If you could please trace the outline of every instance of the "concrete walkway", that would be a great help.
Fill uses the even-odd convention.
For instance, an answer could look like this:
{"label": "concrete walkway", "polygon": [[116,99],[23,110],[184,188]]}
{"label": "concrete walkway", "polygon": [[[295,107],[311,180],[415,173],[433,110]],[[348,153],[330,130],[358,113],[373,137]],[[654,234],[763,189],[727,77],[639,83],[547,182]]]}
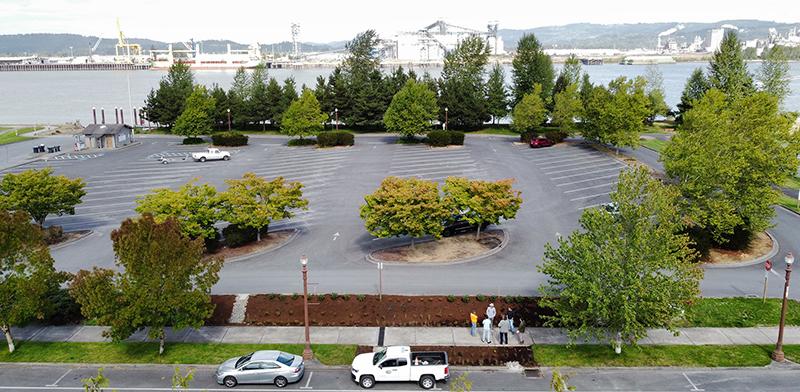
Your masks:
{"label": "concrete walkway", "polygon": [[[311,342],[319,344],[352,344],[378,346],[383,333],[383,345],[421,345],[474,346],[485,345],[478,336],[470,336],[469,328],[397,327],[387,327],[382,331],[377,327],[311,327]],[[186,329],[178,331],[167,329],[167,342],[239,343],[301,343],[305,340],[303,327],[290,327],[206,326],[198,330]],[[777,338],[777,327],[757,327],[753,328],[683,328],[677,336],[665,330],[651,330],[648,336],[639,343],[645,345],[729,345],[774,344]],[[59,342],[103,342],[109,340],[102,336],[105,326],[30,326],[22,328],[12,328],[12,333],[16,340]],[[569,341],[563,330],[551,328],[528,328],[522,336],[522,345],[537,344],[565,344]],[[786,327],[784,334],[784,344],[800,344],[800,327]],[[141,330],[127,341],[146,341],[146,334]],[[516,337],[509,335],[509,344],[521,345]],[[498,345],[497,329],[494,329],[492,345]]]}

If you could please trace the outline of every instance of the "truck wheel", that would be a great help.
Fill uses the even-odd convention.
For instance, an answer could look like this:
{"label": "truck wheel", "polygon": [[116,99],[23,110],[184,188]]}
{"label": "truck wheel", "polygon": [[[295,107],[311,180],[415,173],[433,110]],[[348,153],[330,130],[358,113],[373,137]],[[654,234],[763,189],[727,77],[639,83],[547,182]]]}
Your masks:
{"label": "truck wheel", "polygon": [[360,382],[359,383],[362,388],[367,389],[374,387],[375,383],[374,377],[369,375],[365,375],[360,378]]}
{"label": "truck wheel", "polygon": [[226,156],[223,157],[224,162],[225,161],[227,161],[231,158],[230,157],[226,155]]}
{"label": "truck wheel", "polygon": [[206,160],[206,158],[205,157],[201,157],[200,160],[200,162],[205,162]]}
{"label": "truck wheel", "polygon": [[277,377],[276,377],[274,381],[274,385],[279,388],[283,388],[287,386],[289,384],[288,383],[287,379],[281,376]]}
{"label": "truck wheel", "polygon": [[225,386],[229,388],[231,388],[235,387],[238,383],[236,379],[232,376],[226,376],[223,381]]}
{"label": "truck wheel", "polygon": [[432,389],[435,385],[435,380],[433,376],[427,375],[425,375],[420,378],[419,385],[424,389]]}

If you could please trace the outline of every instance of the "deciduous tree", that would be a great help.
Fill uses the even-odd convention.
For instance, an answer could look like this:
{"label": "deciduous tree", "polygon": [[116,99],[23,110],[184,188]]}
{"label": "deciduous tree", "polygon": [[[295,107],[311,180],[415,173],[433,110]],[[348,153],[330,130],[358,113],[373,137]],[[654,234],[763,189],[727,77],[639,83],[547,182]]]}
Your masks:
{"label": "deciduous tree", "polygon": [[141,214],[150,214],[159,222],[163,222],[173,217],[180,225],[182,233],[190,238],[216,239],[217,231],[214,226],[218,220],[219,201],[216,189],[208,184],[196,185],[191,181],[176,191],[166,188],[159,188],[154,190],[149,194],[137,199],[136,211]]}
{"label": "deciduous tree", "polygon": [[0,261],[0,329],[4,333],[10,353],[16,350],[10,326],[23,326],[35,318],[42,318],[47,308],[47,295],[51,287],[57,287],[68,279],[68,275],[57,273],[54,267],[54,262],[42,237],[41,229],[30,223],[30,216],[24,211],[11,212],[0,209]]}
{"label": "deciduous tree", "polygon": [[682,312],[698,294],[702,270],[694,263],[696,255],[690,247],[690,239],[684,234],[679,234],[683,227],[681,213],[674,207],[679,197],[678,191],[651,177],[647,170],[640,168],[621,173],[617,190],[611,194],[611,200],[618,205],[618,213],[611,213],[601,208],[585,209],[580,219],[581,229],[572,233],[569,237],[559,239],[557,247],[546,243],[544,264],[538,269],[549,277],[540,289],[543,295],[540,305],[554,310],[556,315],[546,316],[546,325],[566,327],[571,339],[590,338],[613,342],[619,348],[623,342],[634,344],[646,335],[648,328],[664,328],[674,330]]}
{"label": "deciduous tree", "polygon": [[215,306],[211,303],[210,290],[218,280],[218,274],[224,262],[220,259],[204,259],[202,239],[190,239],[184,236],[177,220],[171,218],[159,223],[148,213],[137,219],[127,219],[111,234],[118,271],[96,268],[91,272],[84,270],[79,272],[70,287],[70,292],[80,305],[83,315],[111,328],[103,334],[116,342],[126,339],[139,330],[148,328],[147,337],[159,340],[159,354],[164,353],[165,327],[171,327],[177,330],[189,327],[198,329],[212,313]]}
{"label": "deciduous tree", "polygon": [[452,215],[440,197],[437,183],[415,178],[407,178],[387,177],[382,182],[379,188],[372,194],[365,196],[365,203],[360,208],[360,216],[364,220],[367,231],[374,236],[381,238],[407,235],[412,237],[412,247],[414,239],[428,235],[440,239],[444,227],[442,223]]}
{"label": "deciduous tree", "polygon": [[480,239],[480,227],[485,224],[498,224],[501,219],[505,220],[514,219],[522,202],[521,193],[513,188],[513,179],[494,181],[471,180],[461,177],[448,177],[443,187],[444,199],[445,204],[469,223],[477,226],[476,239]]}
{"label": "deciduous tree", "polygon": [[308,201],[302,198],[302,185],[299,181],[286,183],[282,176],[269,181],[250,172],[243,174],[242,179],[225,180],[229,187],[226,191],[220,194],[224,218],[230,223],[242,227],[249,227],[257,230],[257,241],[261,241],[261,233],[272,221],[291,218],[294,214],[294,210],[307,208]]}
{"label": "deciduous tree", "polygon": [[578,84],[571,84],[563,91],[556,94],[554,100],[554,107],[552,115],[552,123],[566,132],[572,132],[577,130],[576,119],[582,117],[583,108],[578,89]]}
{"label": "deciduous tree", "polygon": [[86,193],[84,189],[85,184],[83,180],[79,178],[71,179],[62,175],[54,176],[52,168],[48,168],[38,170],[27,170],[17,174],[11,173],[5,175],[0,183],[0,206],[7,210],[19,210],[27,212],[39,226],[43,227],[46,217],[51,214],[64,215],[64,214],[75,215],[75,206],[81,203],[81,199]]}
{"label": "deciduous tree", "polygon": [[547,110],[540,94],[541,86],[536,84],[531,93],[527,94],[514,108],[512,112],[512,121],[511,128],[520,133],[533,130],[543,124],[547,117]]}
{"label": "deciduous tree", "polygon": [[409,79],[403,87],[393,98],[384,116],[383,121],[388,131],[392,132],[396,132],[407,138],[413,137],[415,135],[422,134],[431,128],[431,123],[437,119],[438,108],[435,94],[425,84]]}
{"label": "deciduous tree", "polygon": [[298,136],[302,139],[305,136],[312,135],[324,130],[324,125],[328,118],[328,114],[322,113],[319,103],[311,90],[305,88],[300,98],[292,102],[282,116],[281,125],[281,131],[290,136]]}
{"label": "deciduous tree", "polygon": [[188,138],[195,138],[202,135],[210,134],[213,130],[215,101],[208,93],[207,89],[203,86],[197,85],[194,89],[192,94],[187,98],[185,110],[178,118],[173,129],[173,133],[184,136]]}
{"label": "deciduous tree", "polygon": [[648,102],[644,89],[645,81],[641,77],[631,81],[624,77],[620,77],[609,83],[608,88],[599,85],[593,88],[584,116],[584,124],[583,135],[589,139],[618,146],[629,146],[634,147],[638,145],[639,135],[643,130],[644,122],[648,115]]}
{"label": "deciduous tree", "polygon": [[663,85],[663,75],[657,64],[651,64],[646,67],[644,78],[646,82],[645,91],[648,103],[647,102],[648,115],[647,120],[648,124],[652,124],[658,115],[666,116],[670,109],[665,100],[665,95]]}

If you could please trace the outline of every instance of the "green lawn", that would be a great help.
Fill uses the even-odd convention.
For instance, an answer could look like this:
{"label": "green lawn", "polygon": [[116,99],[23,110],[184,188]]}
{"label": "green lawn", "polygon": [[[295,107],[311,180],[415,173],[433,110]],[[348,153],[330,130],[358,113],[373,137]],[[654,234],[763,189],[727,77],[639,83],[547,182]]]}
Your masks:
{"label": "green lawn", "polygon": [[[534,361],[543,366],[556,367],[626,367],[670,366],[691,367],[727,367],[764,366],[770,364],[770,355],[774,347],[753,345],[733,346],[711,345],[705,346],[671,345],[624,347],[621,354],[617,355],[609,345],[533,345]],[[800,346],[792,346],[785,349],[787,356],[800,354]]]}
{"label": "green lawn", "polygon": [[672,122],[654,122],[654,124],[649,126],[645,126],[645,133],[654,133],[667,134],[671,134],[675,127],[675,124]]}
{"label": "green lawn", "polygon": [[[702,298],[689,308],[686,314],[686,320],[683,327],[740,327],[773,326],[779,324],[781,305],[781,299],[769,299],[765,302],[758,298]],[[788,305],[786,325],[800,325],[800,301],[791,300]]]}
{"label": "green lawn", "polygon": [[640,144],[645,147],[656,151],[660,153],[670,142],[662,140],[656,139],[640,139]]}
{"label": "green lawn", "polygon": [[0,128],[0,131],[6,130],[4,133],[0,133],[0,145],[8,144],[22,141],[27,140],[33,138],[28,136],[23,135],[34,131],[41,128],[29,127],[25,128],[20,128],[16,130],[7,130],[11,128]]}
{"label": "green lawn", "polygon": [[784,181],[782,184],[785,187],[791,188],[796,190],[800,189],[800,178],[796,176],[788,176]]}
{"label": "green lawn", "polygon": [[[256,350],[278,350],[301,355],[304,346],[300,344],[253,344],[167,343],[164,355],[158,356],[158,343],[77,343],[55,342],[25,342],[19,343],[15,353],[10,354],[5,350],[0,350],[0,362],[49,362],[72,363],[142,363],[165,364],[218,364],[230,358],[246,354]],[[349,365],[355,357],[356,345],[312,345],[315,356],[321,363],[328,365]]]}
{"label": "green lawn", "polygon": [[795,212],[800,213],[800,208],[798,208],[798,201],[795,197],[791,197],[781,193],[779,197],[779,201],[778,204],[791,210]]}

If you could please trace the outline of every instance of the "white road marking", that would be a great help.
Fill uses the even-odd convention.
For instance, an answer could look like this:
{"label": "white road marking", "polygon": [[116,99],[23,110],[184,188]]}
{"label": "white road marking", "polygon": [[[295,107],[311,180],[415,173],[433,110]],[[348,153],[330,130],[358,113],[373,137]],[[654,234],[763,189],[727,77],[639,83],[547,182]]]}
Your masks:
{"label": "white road marking", "polygon": [[80,205],[76,206],[76,216],[81,213],[77,211],[81,211],[85,209],[91,209],[111,207],[130,205],[137,203],[134,201],[128,201],[130,202],[108,203],[104,203],[96,205]]}
{"label": "white road marking", "polygon": [[602,193],[586,196],[579,197],[571,199],[569,200],[572,201],[576,201],[581,200],[594,198],[603,196],[611,194],[613,192],[605,192],[603,193]]}
{"label": "white road marking", "polygon": [[313,376],[313,372],[310,372],[306,383],[305,386],[299,388],[302,389],[313,389],[313,388],[309,386],[312,378]]}
{"label": "white road marking", "polygon": [[561,173],[578,171],[591,169],[600,167],[613,166],[611,165],[617,166],[621,166],[620,162],[613,161],[608,162],[610,163],[599,164],[595,164],[576,168],[556,170],[557,171],[545,171],[545,174],[549,174],[548,175]]}
{"label": "white road marking", "polygon": [[610,160],[604,157],[599,157],[601,158],[584,160],[573,163],[561,164],[542,166],[539,167],[543,170],[547,170],[564,167],[574,166],[578,165],[589,164],[595,162],[609,161]]}
{"label": "white road marking", "polygon": [[601,184],[593,186],[586,187],[574,189],[572,190],[564,191],[564,193],[571,193],[578,192],[589,189],[599,188],[603,187],[617,184],[617,181],[613,181],[615,182]]}
{"label": "white road marking", "polygon": [[695,392],[705,391],[703,390],[705,389],[698,389],[697,387],[692,381],[686,374],[687,373],[682,373],[683,375],[690,384],[691,384],[692,388],[690,391]]}
{"label": "white road marking", "polygon": [[340,236],[339,232],[335,232],[337,233],[334,233],[333,237],[333,241],[336,241],[339,236]]}
{"label": "white road marking", "polygon": [[614,171],[619,171],[620,167],[613,167],[615,168],[600,170],[592,171],[584,173],[581,173],[563,176],[556,177],[552,177],[551,180],[557,180],[567,178],[583,176],[590,174],[594,174],[603,172]]}
{"label": "white road marking", "polygon": [[68,369],[62,376],[57,379],[54,383],[47,385],[49,387],[57,387],[58,383],[72,371],[72,369]]}
{"label": "white road marking", "polygon": [[463,164],[473,164],[476,162],[471,159],[460,159],[458,160],[451,160],[443,162],[439,161],[433,162],[428,160],[422,161],[417,161],[414,163],[405,163],[397,164],[394,161],[391,166],[392,169],[399,168],[413,167],[422,166],[450,165]]}
{"label": "white road marking", "polygon": [[589,153],[579,153],[577,154],[564,154],[556,156],[550,156],[546,158],[540,159],[531,160],[529,161],[536,164],[545,163],[554,163],[572,161],[583,158],[592,158],[602,156],[601,154]]}
{"label": "white road marking", "polygon": [[477,165],[474,163],[470,163],[472,164],[456,165],[440,164],[436,167],[424,168],[419,168],[395,169],[394,168],[390,170],[389,174],[396,175],[401,175],[404,173],[425,173],[446,170],[456,170],[454,171],[470,169],[469,170],[477,169]]}
{"label": "white road marking", "polygon": [[598,177],[582,180],[568,182],[564,183],[557,184],[555,185],[559,187],[577,184],[587,182],[593,181],[601,179],[614,178],[619,177],[617,176],[619,175],[615,174],[614,175],[610,175]]}

